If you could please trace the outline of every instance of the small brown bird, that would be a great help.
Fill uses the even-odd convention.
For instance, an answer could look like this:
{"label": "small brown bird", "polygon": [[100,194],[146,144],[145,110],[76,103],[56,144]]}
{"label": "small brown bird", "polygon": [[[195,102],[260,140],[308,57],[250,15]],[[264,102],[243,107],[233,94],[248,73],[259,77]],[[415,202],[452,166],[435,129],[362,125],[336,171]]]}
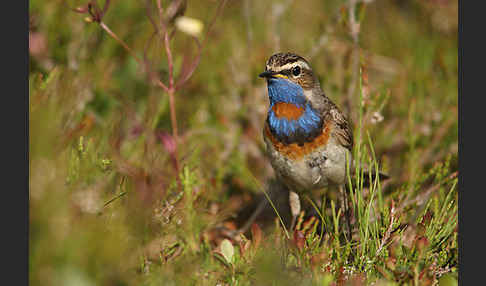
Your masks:
{"label": "small brown bird", "polygon": [[321,89],[319,82],[310,65],[304,58],[292,53],[278,53],[271,56],[267,61],[265,71],[259,75],[267,80],[267,84],[270,104],[263,133],[264,138],[271,163],[278,177],[290,190],[289,196],[292,215],[291,229],[294,225],[296,217],[300,211],[299,193],[307,192],[325,187],[336,186],[343,192],[346,179],[346,162],[352,162],[351,152],[353,145],[353,137],[351,129],[346,118],[338,108],[325,94]]}
{"label": "small brown bird", "polygon": [[[337,187],[341,195],[341,209],[348,215],[345,190],[346,176],[346,168],[349,161],[351,176],[355,170],[352,158],[353,134],[347,119],[333,102],[325,95],[320,86],[319,82],[310,65],[304,58],[292,53],[278,53],[271,56],[266,63],[265,71],[258,76],[266,78],[269,98],[269,107],[263,133],[268,155],[278,181],[286,186],[289,191],[289,202],[292,216],[291,229],[293,229],[300,210],[299,194],[307,193],[324,188]],[[263,209],[267,201],[263,200],[244,225],[236,233],[245,232]],[[387,175],[379,173],[379,179],[388,179]],[[351,231],[348,217],[348,230]]]}

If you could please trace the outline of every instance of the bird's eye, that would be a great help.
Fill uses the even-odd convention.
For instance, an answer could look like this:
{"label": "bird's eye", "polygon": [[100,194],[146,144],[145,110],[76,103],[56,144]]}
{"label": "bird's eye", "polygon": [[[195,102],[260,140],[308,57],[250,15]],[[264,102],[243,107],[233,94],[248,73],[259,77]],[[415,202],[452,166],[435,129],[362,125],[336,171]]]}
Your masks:
{"label": "bird's eye", "polygon": [[300,75],[301,71],[301,70],[300,66],[297,66],[292,69],[292,73],[295,77],[296,76]]}

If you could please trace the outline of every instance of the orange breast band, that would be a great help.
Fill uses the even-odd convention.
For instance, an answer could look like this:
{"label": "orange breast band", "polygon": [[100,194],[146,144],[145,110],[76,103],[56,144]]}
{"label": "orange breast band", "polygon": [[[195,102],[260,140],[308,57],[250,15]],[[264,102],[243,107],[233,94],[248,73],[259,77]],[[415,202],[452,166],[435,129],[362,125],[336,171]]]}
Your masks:
{"label": "orange breast band", "polygon": [[285,118],[289,120],[297,120],[304,112],[305,111],[303,107],[300,107],[290,103],[285,103],[281,102],[273,105],[272,108],[277,118]]}
{"label": "orange breast band", "polygon": [[298,159],[310,153],[317,148],[327,144],[330,135],[331,127],[328,122],[323,129],[321,134],[309,142],[306,142],[302,145],[298,145],[297,143],[285,144],[277,140],[272,134],[268,125],[269,124],[265,124],[265,130],[264,130],[266,137],[268,137],[276,150],[285,156],[290,159]]}

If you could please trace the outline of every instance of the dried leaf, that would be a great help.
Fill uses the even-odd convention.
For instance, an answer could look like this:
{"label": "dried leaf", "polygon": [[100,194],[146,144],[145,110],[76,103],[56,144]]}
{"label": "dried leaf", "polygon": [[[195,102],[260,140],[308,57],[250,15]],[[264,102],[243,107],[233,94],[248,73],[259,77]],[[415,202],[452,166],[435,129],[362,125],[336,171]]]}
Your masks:
{"label": "dried leaf", "polygon": [[251,231],[252,237],[254,244],[254,248],[257,249],[260,244],[262,237],[262,233],[261,229],[257,224],[253,223],[251,227]]}

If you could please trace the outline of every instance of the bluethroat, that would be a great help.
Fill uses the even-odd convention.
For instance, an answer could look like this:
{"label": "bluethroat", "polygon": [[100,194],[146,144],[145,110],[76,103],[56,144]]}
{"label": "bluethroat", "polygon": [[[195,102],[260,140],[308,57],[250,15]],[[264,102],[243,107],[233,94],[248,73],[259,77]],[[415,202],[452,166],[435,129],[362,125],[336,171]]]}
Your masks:
{"label": "bluethroat", "polygon": [[263,132],[269,158],[278,180],[282,181],[289,189],[289,199],[292,218],[291,229],[294,228],[296,218],[300,211],[299,193],[308,192],[326,187],[337,186],[343,195],[346,178],[346,162],[352,162],[351,153],[353,145],[353,134],[347,119],[334,103],[328,98],[322,90],[318,80],[307,60],[302,57],[292,53],[278,53],[271,56],[266,63],[265,71],[258,76],[265,78],[267,82],[269,101],[269,108]]}

